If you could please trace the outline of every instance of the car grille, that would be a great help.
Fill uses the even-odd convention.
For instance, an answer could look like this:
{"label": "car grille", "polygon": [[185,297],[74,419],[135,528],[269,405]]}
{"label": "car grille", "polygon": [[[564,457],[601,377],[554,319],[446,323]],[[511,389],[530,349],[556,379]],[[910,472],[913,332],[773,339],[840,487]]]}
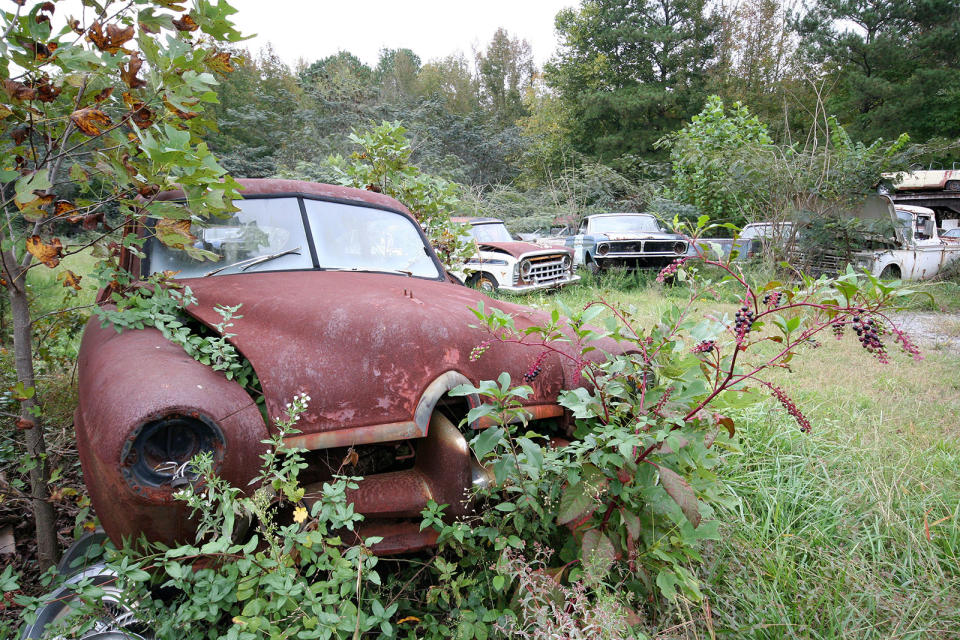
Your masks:
{"label": "car grille", "polygon": [[564,269],[563,264],[563,254],[533,257],[529,259],[532,264],[531,272],[526,280],[533,284],[547,283],[562,279],[569,275],[569,269]]}
{"label": "car grille", "polygon": [[657,241],[649,240],[647,241],[617,241],[609,242],[609,249],[608,254],[623,253],[676,253],[675,247],[678,243],[683,245],[683,250],[678,255],[686,254],[686,242],[672,240],[664,241]]}

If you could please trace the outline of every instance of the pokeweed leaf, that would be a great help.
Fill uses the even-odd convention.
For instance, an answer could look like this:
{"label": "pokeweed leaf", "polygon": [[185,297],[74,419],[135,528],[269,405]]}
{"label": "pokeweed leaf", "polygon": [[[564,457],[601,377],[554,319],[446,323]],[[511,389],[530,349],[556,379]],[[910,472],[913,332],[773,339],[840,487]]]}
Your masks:
{"label": "pokeweed leaf", "polygon": [[592,511],[591,506],[593,503],[592,496],[587,493],[587,489],[584,481],[574,485],[568,485],[561,496],[557,519],[558,524],[562,525],[579,519],[587,515]]}
{"label": "pokeweed leaf", "polygon": [[681,508],[684,514],[694,527],[698,526],[701,520],[696,497],[692,489],[685,479],[672,470],[664,466],[656,465],[659,470],[661,484],[667,493]]}

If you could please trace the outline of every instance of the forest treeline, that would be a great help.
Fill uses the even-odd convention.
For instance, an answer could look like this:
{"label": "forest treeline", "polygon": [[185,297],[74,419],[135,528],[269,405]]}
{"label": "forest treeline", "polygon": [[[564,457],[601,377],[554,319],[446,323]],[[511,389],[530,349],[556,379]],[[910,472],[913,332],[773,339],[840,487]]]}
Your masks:
{"label": "forest treeline", "polygon": [[817,0],[806,5],[788,0],[746,0],[718,5],[701,0],[587,0],[556,15],[557,49],[542,69],[536,66],[530,44],[502,29],[480,50],[424,61],[411,49],[383,49],[375,66],[366,65],[349,51],[288,67],[269,47],[257,53],[240,52],[235,71],[224,76],[214,114],[220,130],[208,137],[212,148],[236,177],[278,176],[335,181],[337,160],[358,152],[349,135],[386,121],[403,123],[413,151],[412,162],[425,171],[463,185],[462,211],[490,213],[515,220],[517,231],[546,226],[559,215],[616,207],[646,208],[653,198],[685,200],[669,189],[671,170],[670,138],[717,96],[730,109],[738,102],[761,123],[770,143],[796,149],[828,144],[838,131],[848,143],[870,145],[880,138],[892,143],[906,133],[915,146],[910,161],[952,163],[949,141],[960,139],[960,0]]}

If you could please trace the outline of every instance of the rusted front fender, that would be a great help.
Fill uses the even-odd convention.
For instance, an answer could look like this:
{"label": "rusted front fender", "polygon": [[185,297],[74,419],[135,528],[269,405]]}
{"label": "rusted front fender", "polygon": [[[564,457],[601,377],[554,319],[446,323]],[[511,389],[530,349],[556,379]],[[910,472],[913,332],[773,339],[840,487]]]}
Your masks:
{"label": "rusted front fender", "polygon": [[123,470],[130,464],[130,444],[145,424],[169,415],[178,415],[205,419],[217,426],[224,437],[217,450],[219,474],[236,487],[245,488],[260,465],[259,455],[266,447],[260,442],[268,437],[266,426],[254,402],[241,386],[188,356],[181,347],[167,340],[155,329],[128,330],[118,334],[113,328],[101,328],[95,317],[88,324],[83,337],[79,359],[80,401],[75,416],[75,428],[84,478],[97,513],[107,533],[114,542],[143,533],[149,540],[166,543],[189,539],[193,529],[185,503],[173,499],[174,488],[168,485],[150,486],[139,483]]}

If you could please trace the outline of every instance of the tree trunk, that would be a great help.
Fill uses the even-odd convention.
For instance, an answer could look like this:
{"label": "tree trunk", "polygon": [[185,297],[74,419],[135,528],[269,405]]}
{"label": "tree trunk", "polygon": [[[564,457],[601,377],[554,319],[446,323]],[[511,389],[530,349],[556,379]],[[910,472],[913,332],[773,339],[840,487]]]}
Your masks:
{"label": "tree trunk", "polygon": [[[50,501],[48,487],[49,471],[44,434],[40,419],[33,415],[34,408],[38,406],[37,394],[20,401],[20,420],[17,427],[25,430],[26,455],[36,462],[29,473],[32,503],[35,523],[39,565],[42,571],[56,564],[59,554],[56,526],[56,514]],[[5,252],[4,259],[13,328],[13,338],[17,379],[24,389],[35,389],[31,319],[25,280],[27,270],[17,264],[11,252]]]}

